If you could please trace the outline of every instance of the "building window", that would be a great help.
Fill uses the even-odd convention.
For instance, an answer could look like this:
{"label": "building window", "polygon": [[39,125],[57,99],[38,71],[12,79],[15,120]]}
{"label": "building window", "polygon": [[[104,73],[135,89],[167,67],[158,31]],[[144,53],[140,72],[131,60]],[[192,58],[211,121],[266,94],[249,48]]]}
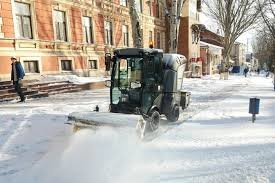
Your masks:
{"label": "building window", "polygon": [[195,31],[192,31],[192,42],[193,44],[197,42],[196,41]]}
{"label": "building window", "polygon": [[30,5],[25,3],[15,2],[15,6],[16,22],[16,26],[18,33],[18,37],[23,38],[27,38],[31,39],[33,38],[32,33],[31,18]]}
{"label": "building window", "polygon": [[161,39],[161,48],[164,49],[165,49],[165,44],[166,40],[165,39],[165,34],[166,36],[165,32],[162,32],[161,36],[162,34]]}
{"label": "building window", "polygon": [[127,6],[127,0],[120,0],[120,5],[125,6]]}
{"label": "building window", "polygon": [[202,11],[202,4],[201,0],[197,0],[197,11],[200,12]]}
{"label": "building window", "polygon": [[98,69],[97,60],[89,60],[89,69]]}
{"label": "building window", "polygon": [[153,32],[151,31],[149,31],[149,44],[151,44],[153,40]]}
{"label": "building window", "polygon": [[54,16],[55,26],[56,40],[65,41],[67,41],[67,36],[66,23],[65,12],[63,11],[54,10]]}
{"label": "building window", "polygon": [[86,43],[90,44],[94,43],[93,33],[92,18],[90,17],[83,17],[83,29],[84,39],[84,43]]}
{"label": "building window", "polygon": [[29,61],[24,61],[24,69],[26,73],[39,73],[39,65],[37,60],[27,60]]}
{"label": "building window", "polygon": [[113,32],[112,27],[112,22],[108,21],[105,21],[105,32],[104,30],[105,38],[105,44],[108,45],[113,45],[113,34],[112,36]]}
{"label": "building window", "polygon": [[72,61],[70,60],[61,60],[61,69],[64,71],[72,71]]}
{"label": "building window", "polygon": [[151,0],[148,4],[149,8],[149,15],[152,16],[152,5]]}
{"label": "building window", "polygon": [[122,25],[122,29],[123,41],[123,46],[129,46],[129,39],[128,26],[126,25]]}
{"label": "building window", "polygon": [[159,4],[159,0],[157,0],[156,5],[156,17],[159,18],[160,16],[160,10],[159,12],[160,9]]}
{"label": "building window", "polygon": [[141,13],[142,13],[142,0],[135,0],[136,5],[137,7],[137,11]]}
{"label": "building window", "polygon": [[161,41],[161,34],[158,32],[157,31],[156,38],[156,48],[160,49]]}

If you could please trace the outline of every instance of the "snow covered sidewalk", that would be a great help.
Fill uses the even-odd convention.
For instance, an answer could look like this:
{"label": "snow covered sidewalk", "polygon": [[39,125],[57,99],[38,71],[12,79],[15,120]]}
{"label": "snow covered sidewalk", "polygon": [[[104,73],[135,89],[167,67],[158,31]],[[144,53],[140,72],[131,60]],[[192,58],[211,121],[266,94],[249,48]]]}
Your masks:
{"label": "snow covered sidewalk", "polygon": [[[153,178],[154,182],[275,182],[274,176],[275,166],[275,93],[272,89],[272,83],[265,78],[254,77],[249,79],[249,85],[230,97],[224,100],[215,102],[206,110],[202,111],[187,122],[179,127],[169,131],[163,136],[155,141],[154,146],[161,151],[162,162],[158,172]],[[251,123],[251,116],[248,112],[248,105],[250,97],[257,97],[261,99],[260,104],[260,113],[257,117],[256,123]]]}
{"label": "snow covered sidewalk", "polygon": [[[141,142],[136,136],[132,129],[104,127],[95,132],[88,130],[83,130],[73,135],[70,127],[63,125],[69,113],[78,110],[88,111],[99,102],[101,109],[108,106],[108,90],[90,91],[51,97],[47,100],[44,99],[27,103],[23,107],[18,104],[0,105],[0,182],[46,183],[50,182],[71,183],[79,182],[84,183],[93,182],[97,183],[130,182],[136,183],[181,182],[275,182],[275,93],[270,79],[261,77],[245,77],[232,76],[229,81],[221,81],[216,78],[188,79],[184,81],[184,87],[192,93],[192,103],[190,107],[185,113],[188,117],[185,122],[180,125],[176,125],[154,140],[149,142]],[[251,123],[251,116],[248,112],[249,97],[260,97],[260,113],[257,117],[256,123]]]}

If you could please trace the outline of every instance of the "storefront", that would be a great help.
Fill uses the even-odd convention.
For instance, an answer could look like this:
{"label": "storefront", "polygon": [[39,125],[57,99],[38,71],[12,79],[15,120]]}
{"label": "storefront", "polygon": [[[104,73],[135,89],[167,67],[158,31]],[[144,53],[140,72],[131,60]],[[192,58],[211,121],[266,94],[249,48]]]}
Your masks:
{"label": "storefront", "polygon": [[220,65],[222,60],[223,59],[222,54],[223,47],[218,46],[201,41],[200,44],[200,53],[202,62],[202,74],[205,75],[210,75],[218,73],[218,65]]}

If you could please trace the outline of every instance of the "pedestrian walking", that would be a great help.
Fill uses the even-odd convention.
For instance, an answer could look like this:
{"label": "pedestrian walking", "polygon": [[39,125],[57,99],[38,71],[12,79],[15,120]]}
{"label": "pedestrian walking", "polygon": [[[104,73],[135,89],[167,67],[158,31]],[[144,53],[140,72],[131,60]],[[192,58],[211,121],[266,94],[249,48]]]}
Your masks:
{"label": "pedestrian walking", "polygon": [[16,58],[17,57],[11,57],[12,64],[10,65],[12,66],[11,71],[11,79],[13,83],[15,90],[19,96],[20,97],[20,101],[18,102],[24,102],[25,100],[26,99],[21,87],[22,87],[22,81],[25,75],[25,73],[21,64]]}
{"label": "pedestrian walking", "polygon": [[266,77],[269,77],[269,73],[270,74],[268,69],[266,72]]}
{"label": "pedestrian walking", "polygon": [[247,66],[244,70],[244,74],[246,78],[247,76],[248,70]]}

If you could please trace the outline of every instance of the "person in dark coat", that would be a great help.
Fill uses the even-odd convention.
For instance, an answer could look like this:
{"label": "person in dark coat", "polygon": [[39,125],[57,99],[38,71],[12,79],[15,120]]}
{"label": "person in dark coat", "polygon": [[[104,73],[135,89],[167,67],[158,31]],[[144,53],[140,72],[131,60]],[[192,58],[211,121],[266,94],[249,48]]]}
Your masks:
{"label": "person in dark coat", "polygon": [[25,75],[25,73],[21,64],[19,61],[17,61],[16,57],[11,57],[12,64],[10,65],[12,66],[11,73],[11,79],[13,83],[15,90],[20,97],[20,101],[18,102],[24,102],[25,100],[26,99],[21,87],[22,87],[22,81]]}
{"label": "person in dark coat", "polygon": [[246,78],[247,76],[248,71],[249,71],[247,67],[244,69],[244,74]]}

